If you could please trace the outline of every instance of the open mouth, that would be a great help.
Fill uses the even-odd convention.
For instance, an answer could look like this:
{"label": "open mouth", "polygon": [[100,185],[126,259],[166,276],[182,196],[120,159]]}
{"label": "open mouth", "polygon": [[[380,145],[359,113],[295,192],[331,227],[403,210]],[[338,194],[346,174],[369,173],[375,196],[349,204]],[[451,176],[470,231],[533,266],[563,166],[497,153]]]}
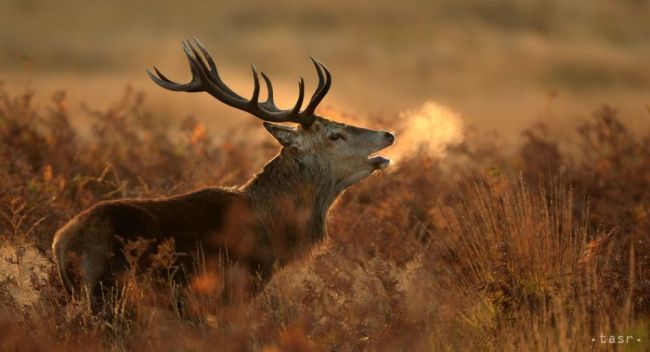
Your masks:
{"label": "open mouth", "polygon": [[390,159],[377,155],[379,156],[372,156],[368,159],[371,166],[376,170],[382,170],[386,168],[390,163]]}

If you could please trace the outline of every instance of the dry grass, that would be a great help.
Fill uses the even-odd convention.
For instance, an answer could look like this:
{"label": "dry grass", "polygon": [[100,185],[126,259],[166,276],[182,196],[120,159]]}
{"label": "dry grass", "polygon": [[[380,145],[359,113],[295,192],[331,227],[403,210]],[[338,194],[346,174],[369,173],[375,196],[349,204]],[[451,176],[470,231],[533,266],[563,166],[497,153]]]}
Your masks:
{"label": "dry grass", "polygon": [[[600,109],[567,140],[557,140],[541,125],[524,133],[526,142],[511,153],[504,153],[496,141],[472,132],[469,141],[431,154],[426,147],[410,150],[391,171],[358,185],[343,195],[330,215],[330,238],[306,258],[280,271],[264,292],[251,301],[219,302],[223,268],[201,268],[189,289],[175,287],[161,274],[132,275],[120,296],[112,303],[112,313],[103,318],[90,314],[87,300],[68,301],[51,264],[50,242],[55,229],[75,213],[100,200],[132,196],[168,195],[211,184],[240,184],[277,150],[273,144],[251,143],[248,137],[258,129],[236,130],[228,141],[211,139],[202,123],[191,118],[178,123],[164,123],[142,108],[142,95],[129,90],[121,100],[102,112],[84,108],[89,128],[83,133],[71,126],[66,94],[57,93],[45,111],[32,108],[32,92],[17,95],[0,91],[0,271],[0,350],[213,350],[216,345],[226,350],[303,351],[320,350],[397,350],[580,351],[609,350],[613,345],[591,342],[602,335],[632,335],[643,341],[616,347],[647,351],[650,325],[650,208],[650,137],[631,134],[610,107]],[[173,269],[173,244],[161,247],[153,261],[161,268]],[[189,317],[177,312],[179,291],[184,291]],[[127,245],[134,262],[139,252],[137,242]]]}
{"label": "dry grass", "polygon": [[[648,1],[421,0],[389,1],[336,0],[314,3],[293,0],[220,2],[136,1],[100,4],[74,0],[7,0],[0,2],[0,68],[0,165],[0,350],[261,350],[265,351],[362,350],[608,351],[613,350],[650,351],[650,140],[649,117],[650,66]],[[102,318],[90,314],[88,301],[66,298],[51,260],[50,244],[53,232],[75,213],[103,199],[176,194],[203,186],[241,184],[278,150],[257,124],[201,95],[174,96],[150,83],[142,68],[155,63],[173,78],[188,77],[177,41],[185,36],[201,37],[216,57],[229,84],[245,93],[252,83],[246,62],[254,61],[274,78],[281,92],[295,92],[295,78],[301,73],[313,84],[307,54],[323,59],[337,75],[328,103],[378,115],[371,119],[327,114],[398,132],[398,144],[386,152],[399,161],[386,172],[345,192],[329,215],[329,238],[306,258],[280,271],[261,295],[250,301],[220,302],[225,268],[198,266],[196,278],[187,289],[170,284],[164,270],[129,276],[128,285],[112,300],[110,314]],[[159,269],[174,270],[174,244],[166,243],[152,259]],[[629,335],[641,341],[613,345],[600,343],[601,335]],[[431,102],[410,113],[397,114],[432,98],[454,107],[452,111]],[[576,118],[603,102],[619,108],[602,107],[575,126]],[[136,262],[142,243],[127,243],[131,259]],[[278,96],[281,105],[292,104],[292,93]],[[179,312],[179,296],[189,314]],[[122,89],[127,81],[138,89]]]}

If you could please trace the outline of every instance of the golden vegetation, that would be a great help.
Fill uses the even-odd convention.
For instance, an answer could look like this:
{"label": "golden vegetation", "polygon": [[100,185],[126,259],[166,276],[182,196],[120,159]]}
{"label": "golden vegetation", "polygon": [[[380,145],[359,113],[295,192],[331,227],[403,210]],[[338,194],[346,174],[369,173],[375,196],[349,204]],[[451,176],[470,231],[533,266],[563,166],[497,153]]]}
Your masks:
{"label": "golden vegetation", "polygon": [[[197,275],[187,289],[174,286],[164,273],[174,269],[174,243],[165,242],[149,260],[160,270],[135,275],[144,243],[125,243],[125,250],[134,264],[122,291],[113,298],[109,317],[92,316],[87,300],[68,301],[51,264],[50,242],[55,229],[75,213],[100,200],[136,196],[170,195],[210,184],[240,184],[276,151],[277,146],[255,142],[256,128],[235,130],[228,141],[212,139],[201,122],[188,118],[178,123],[162,122],[142,107],[142,95],[129,90],[122,99],[105,110],[84,109],[89,128],[85,133],[71,126],[66,95],[57,92],[46,110],[34,109],[32,92],[16,95],[2,90],[0,102],[0,350],[213,350],[216,346],[230,350],[299,351],[324,350],[403,350],[576,351],[609,350],[613,345],[599,343],[600,335],[630,335],[642,340],[617,347],[647,351],[650,339],[650,238],[650,136],[631,133],[612,108],[601,108],[567,140],[557,140],[541,124],[524,132],[524,145],[503,150],[497,139],[468,130],[465,137],[450,137],[447,148],[413,148],[383,175],[366,181],[344,194],[330,215],[330,238],[306,258],[278,272],[266,290],[252,300],[220,301],[224,271],[197,260]],[[431,104],[415,114],[425,127],[439,125],[424,118],[426,110],[455,116]],[[376,124],[400,129],[401,119],[379,116]],[[179,296],[190,313],[179,314]],[[236,283],[231,297],[240,297]]]}
{"label": "golden vegetation", "polygon": [[[0,86],[0,350],[215,350],[309,351],[400,350],[573,351],[650,350],[650,136],[648,125],[650,81],[650,3],[646,1],[424,0],[392,1],[334,0],[316,3],[293,0],[220,2],[194,0],[191,5],[174,0],[93,3],[79,0],[0,0],[0,79],[7,82]],[[163,243],[149,259],[157,270],[136,275],[135,267],[124,276],[124,290],[110,297],[111,314],[103,318],[90,314],[88,300],[69,301],[60,285],[49,251],[53,231],[76,213],[101,200],[125,197],[171,195],[209,185],[240,185],[278,150],[258,125],[203,95],[188,95],[178,100],[149,82],[143,68],[154,63],[179,80],[187,78],[185,60],[178,52],[178,38],[198,36],[214,53],[228,81],[238,92],[250,88],[250,73],[244,62],[254,61],[278,83],[278,91],[293,92],[295,74],[312,71],[306,54],[321,58],[337,75],[328,103],[378,115],[358,123],[397,131],[397,144],[386,152],[398,161],[380,177],[370,179],[346,192],[330,213],[329,239],[304,259],[280,271],[263,293],[251,300],[220,301],[226,270],[195,259],[197,274],[187,288],[176,287],[165,273],[174,270],[174,242]],[[142,259],[144,242],[124,244],[133,264]],[[577,125],[576,118],[604,102],[621,110],[603,107]],[[624,344],[600,343],[611,336],[634,336]],[[351,117],[330,108],[324,115],[350,121]],[[403,114],[398,114],[433,98],[451,106],[451,110],[432,101]],[[292,94],[277,94],[281,105],[289,106]],[[231,297],[242,297],[244,289],[234,282]],[[127,81],[138,89],[122,90]]]}

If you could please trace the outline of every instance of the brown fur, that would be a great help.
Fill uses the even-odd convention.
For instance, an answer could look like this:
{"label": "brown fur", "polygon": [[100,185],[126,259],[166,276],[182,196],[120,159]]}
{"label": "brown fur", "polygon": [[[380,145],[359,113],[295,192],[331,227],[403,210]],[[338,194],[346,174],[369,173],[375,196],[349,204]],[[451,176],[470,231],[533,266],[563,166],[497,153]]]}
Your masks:
{"label": "brown fur", "polygon": [[[265,126],[285,146],[277,157],[272,160],[248,183],[237,189],[206,188],[186,194],[156,199],[130,199],[102,202],[79,214],[54,235],[53,250],[62,281],[69,292],[81,292],[84,286],[95,298],[101,293],[100,288],[110,286],[127,265],[123,251],[123,243],[143,238],[154,244],[173,237],[177,253],[191,253],[201,246],[205,256],[205,262],[211,264],[227,258],[229,263],[237,263],[261,279],[261,287],[270,279],[274,268],[282,266],[303,253],[325,237],[327,212],[339,194],[350,185],[369,175],[379,167],[367,159],[371,153],[392,144],[386,133],[343,125],[321,118],[308,129],[290,130],[286,127]],[[331,141],[327,137],[334,130],[350,139],[351,150],[346,153],[341,141]]]}

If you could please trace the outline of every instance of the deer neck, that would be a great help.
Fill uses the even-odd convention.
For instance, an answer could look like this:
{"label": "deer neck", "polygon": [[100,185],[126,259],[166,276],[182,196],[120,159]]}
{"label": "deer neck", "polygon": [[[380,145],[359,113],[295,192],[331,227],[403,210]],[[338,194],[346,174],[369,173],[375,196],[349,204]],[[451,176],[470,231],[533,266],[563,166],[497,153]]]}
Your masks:
{"label": "deer neck", "polygon": [[[286,155],[283,151],[271,161],[243,187],[243,191],[251,198],[253,206],[257,212],[263,225],[271,232],[286,232],[288,236],[296,236],[296,243],[311,243],[321,240],[326,234],[326,218],[329,209],[340,192],[336,186],[336,182],[326,176],[330,174],[327,169],[327,163],[308,162]],[[276,237],[277,233],[268,233]]]}

